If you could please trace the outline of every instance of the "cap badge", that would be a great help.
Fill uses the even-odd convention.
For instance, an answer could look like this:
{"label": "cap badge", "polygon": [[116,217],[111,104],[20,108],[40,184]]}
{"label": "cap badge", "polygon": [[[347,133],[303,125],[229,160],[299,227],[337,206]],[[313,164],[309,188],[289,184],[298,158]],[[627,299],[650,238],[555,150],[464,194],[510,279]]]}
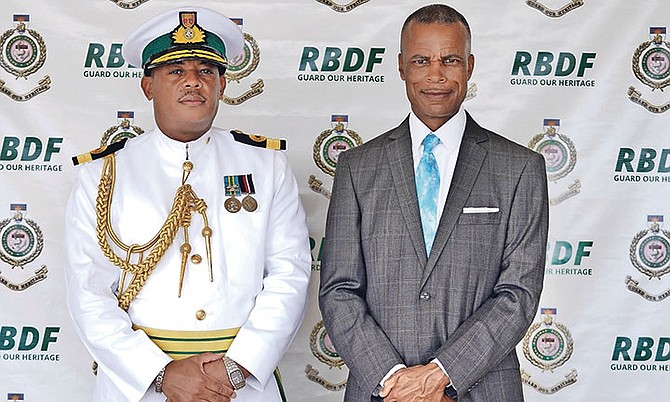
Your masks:
{"label": "cap badge", "polygon": [[172,39],[174,44],[199,43],[205,42],[205,31],[197,26],[197,12],[179,12],[180,20],[180,25],[172,33]]}

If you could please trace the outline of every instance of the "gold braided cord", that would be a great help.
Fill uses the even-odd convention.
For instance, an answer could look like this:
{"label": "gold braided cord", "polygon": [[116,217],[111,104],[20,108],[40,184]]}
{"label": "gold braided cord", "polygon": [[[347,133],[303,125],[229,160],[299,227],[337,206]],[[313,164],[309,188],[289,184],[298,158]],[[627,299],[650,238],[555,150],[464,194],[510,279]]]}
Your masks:
{"label": "gold braided cord", "polygon": [[[148,271],[156,265],[174,239],[179,226],[179,222],[183,219],[184,206],[186,202],[186,192],[190,190],[190,185],[181,186],[177,191],[173,205],[164,224],[157,234],[148,242],[143,245],[135,245],[127,246],[121,241],[111,227],[111,203],[112,195],[115,184],[115,159],[113,154],[105,158],[103,173],[98,190],[97,207],[97,224],[98,242],[104,255],[115,265],[126,271],[135,274],[140,274]],[[136,263],[132,263],[116,255],[110,246],[107,235],[112,239],[117,246],[126,252],[142,253],[155,246],[143,261]]]}
{"label": "gold braided cord", "polygon": [[206,213],[207,206],[203,199],[199,198],[194,198],[194,207],[197,212],[200,213],[203,218],[204,224],[201,234],[205,239],[206,251],[208,258],[208,262],[209,278],[210,282],[213,282],[213,269],[211,255],[211,241],[212,231],[209,225]]}
{"label": "gold braided cord", "polygon": [[[133,275],[130,283],[125,291],[120,291],[118,298],[120,307],[127,310],[131,302],[135,298],[150,275],[175,239],[176,234],[181,226],[186,231],[190,223],[192,211],[198,210],[203,216],[207,227],[205,212],[206,208],[204,201],[196,196],[190,185],[184,183],[189,175],[185,170],[181,186],[177,189],[173,204],[163,225],[153,238],[143,245],[134,244],[128,245],[122,242],[112,228],[111,219],[111,207],[116,175],[115,155],[111,154],[105,157],[96,202],[97,231],[98,243],[103,253],[112,263],[120,268],[124,274],[129,273]],[[118,247],[126,253],[126,258],[122,258],[115,253],[109,242],[110,238]],[[131,262],[131,254],[139,254],[138,262]],[[144,258],[144,253],[149,250],[148,254]],[[188,244],[188,236],[185,243]]]}

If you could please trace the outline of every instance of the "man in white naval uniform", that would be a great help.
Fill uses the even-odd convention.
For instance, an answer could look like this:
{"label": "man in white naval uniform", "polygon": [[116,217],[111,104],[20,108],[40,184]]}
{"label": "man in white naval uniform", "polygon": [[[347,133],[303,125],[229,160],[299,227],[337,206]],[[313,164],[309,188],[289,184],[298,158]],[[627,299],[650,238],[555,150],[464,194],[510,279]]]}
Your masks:
{"label": "man in white naval uniform", "polygon": [[311,260],[305,215],[299,199],[297,184],[281,148],[282,142],[211,127],[226,84],[224,74],[228,59],[239,55],[244,47],[243,33],[227,17],[206,8],[182,8],[158,16],[141,25],[123,44],[125,61],[145,69],[141,90],[153,104],[157,128],[134,139],[83,155],[89,162],[82,165],[66,211],[66,274],[69,306],[78,334],[97,364],[96,401],[220,401],[263,402],[281,401],[284,395],[275,370],[304,317]]}

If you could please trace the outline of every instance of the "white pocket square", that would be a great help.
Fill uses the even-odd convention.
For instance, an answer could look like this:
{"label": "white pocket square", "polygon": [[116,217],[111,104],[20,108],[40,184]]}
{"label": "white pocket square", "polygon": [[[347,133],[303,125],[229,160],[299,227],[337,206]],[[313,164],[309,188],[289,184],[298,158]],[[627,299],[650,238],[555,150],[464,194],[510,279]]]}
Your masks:
{"label": "white pocket square", "polygon": [[499,212],[499,208],[495,207],[464,207],[463,209],[463,213],[466,214],[491,213],[494,213]]}

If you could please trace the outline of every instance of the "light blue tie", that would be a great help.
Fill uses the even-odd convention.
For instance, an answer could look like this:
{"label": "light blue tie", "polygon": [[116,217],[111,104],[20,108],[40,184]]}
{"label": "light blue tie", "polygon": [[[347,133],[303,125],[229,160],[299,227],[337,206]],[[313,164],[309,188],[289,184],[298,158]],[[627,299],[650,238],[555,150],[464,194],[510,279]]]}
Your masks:
{"label": "light blue tie", "polygon": [[432,132],[423,139],[423,153],[416,171],[416,185],[419,208],[427,255],[429,255],[433,244],[437,227],[437,207],[440,184],[439,172],[437,162],[433,153],[433,149],[441,141]]}

